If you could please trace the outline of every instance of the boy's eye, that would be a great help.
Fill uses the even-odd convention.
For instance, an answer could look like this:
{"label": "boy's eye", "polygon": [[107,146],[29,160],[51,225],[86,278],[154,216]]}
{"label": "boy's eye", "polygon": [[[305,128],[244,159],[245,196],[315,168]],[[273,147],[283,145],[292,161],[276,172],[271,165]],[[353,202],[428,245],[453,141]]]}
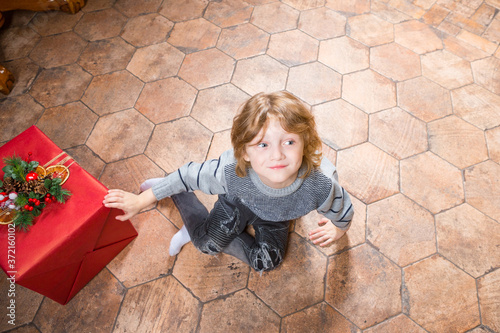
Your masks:
{"label": "boy's eye", "polygon": [[293,140],[289,140],[285,142],[285,145],[292,145],[296,142]]}
{"label": "boy's eye", "polygon": [[257,144],[257,147],[264,148],[268,146],[266,143],[261,143]]}

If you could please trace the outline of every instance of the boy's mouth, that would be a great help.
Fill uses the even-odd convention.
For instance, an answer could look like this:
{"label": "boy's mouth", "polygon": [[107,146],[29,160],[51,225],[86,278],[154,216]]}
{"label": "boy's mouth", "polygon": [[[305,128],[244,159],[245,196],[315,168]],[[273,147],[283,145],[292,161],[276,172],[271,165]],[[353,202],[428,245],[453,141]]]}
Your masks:
{"label": "boy's mouth", "polygon": [[274,170],[279,169],[285,168],[287,166],[285,165],[277,165],[269,167]]}

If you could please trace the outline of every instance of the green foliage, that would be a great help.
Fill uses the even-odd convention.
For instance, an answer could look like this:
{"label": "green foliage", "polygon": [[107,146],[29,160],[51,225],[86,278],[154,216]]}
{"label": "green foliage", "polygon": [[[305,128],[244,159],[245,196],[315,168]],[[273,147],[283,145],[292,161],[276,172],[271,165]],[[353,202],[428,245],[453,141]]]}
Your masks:
{"label": "green foliage", "polygon": [[39,162],[35,161],[27,162],[23,160],[18,156],[14,156],[12,157],[8,157],[4,158],[4,163],[7,165],[2,169],[5,173],[4,177],[10,177],[15,180],[22,182],[24,182],[27,180],[25,178],[27,173],[34,171],[39,164]]}

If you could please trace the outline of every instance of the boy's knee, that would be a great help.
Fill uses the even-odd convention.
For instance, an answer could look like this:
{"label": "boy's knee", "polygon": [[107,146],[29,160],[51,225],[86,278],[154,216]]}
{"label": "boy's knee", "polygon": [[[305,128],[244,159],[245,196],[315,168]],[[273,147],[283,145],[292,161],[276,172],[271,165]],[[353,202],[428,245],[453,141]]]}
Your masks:
{"label": "boy's knee", "polygon": [[193,243],[197,249],[203,253],[210,255],[215,255],[221,252],[222,252],[222,248],[216,244],[213,240],[208,237],[204,237],[203,239],[193,242]]}
{"label": "boy's knee", "polygon": [[257,271],[269,271],[274,269],[280,265],[283,260],[283,255],[280,250],[263,245],[260,247],[251,251],[250,258],[250,262],[252,267]]}

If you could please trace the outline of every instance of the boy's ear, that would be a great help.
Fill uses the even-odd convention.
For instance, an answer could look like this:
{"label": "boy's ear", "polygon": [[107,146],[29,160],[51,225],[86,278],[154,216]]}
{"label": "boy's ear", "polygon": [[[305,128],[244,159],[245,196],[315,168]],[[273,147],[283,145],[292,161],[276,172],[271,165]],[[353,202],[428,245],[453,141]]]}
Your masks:
{"label": "boy's ear", "polygon": [[243,156],[243,158],[246,162],[250,162],[250,160],[247,153],[246,154],[246,150],[243,154],[242,158]]}

